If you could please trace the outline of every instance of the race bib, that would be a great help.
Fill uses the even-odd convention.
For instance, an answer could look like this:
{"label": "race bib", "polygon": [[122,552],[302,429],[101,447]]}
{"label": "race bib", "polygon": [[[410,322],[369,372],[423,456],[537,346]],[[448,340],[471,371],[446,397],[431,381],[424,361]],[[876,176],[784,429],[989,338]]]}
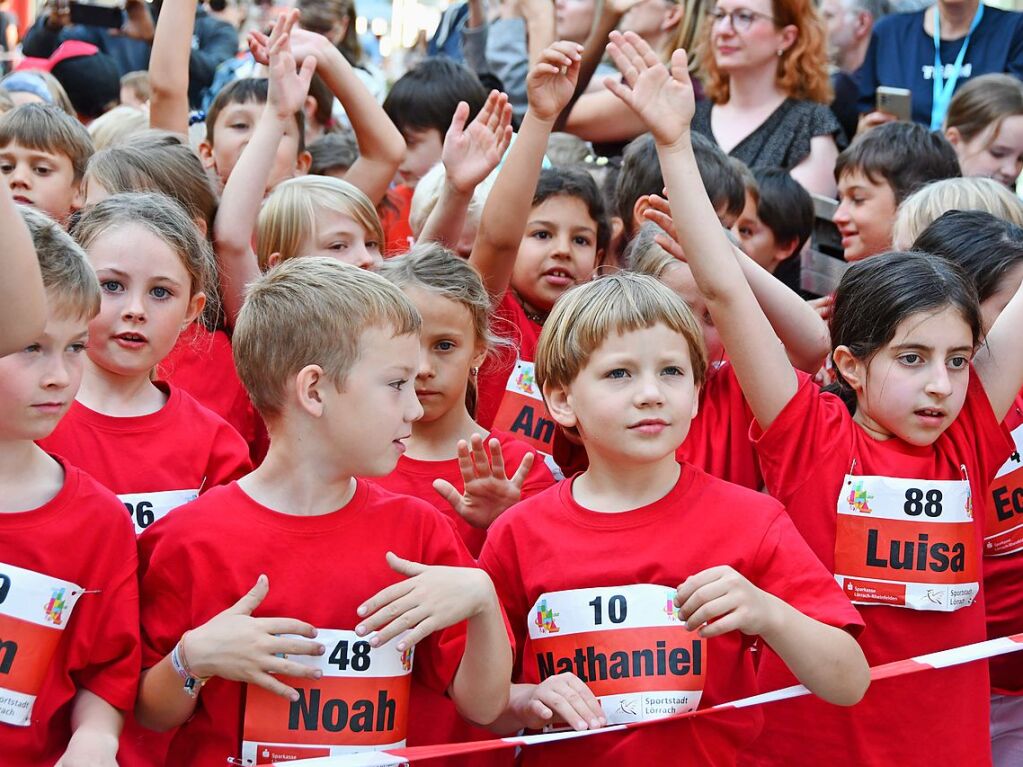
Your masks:
{"label": "race bib", "polygon": [[1023,461],[1020,454],[1023,449],[1023,424],[1012,431],[1015,450],[999,471],[990,487],[991,502],[988,506],[986,521],[985,556],[999,556],[1013,553],[1023,550]]}
{"label": "race bib", "polygon": [[317,638],[328,649],[323,656],[289,655],[290,660],[320,669],[322,677],[316,680],[281,677],[283,681],[298,691],[299,699],[294,702],[253,685],[247,685],[241,761],[246,765],[258,765],[363,751],[402,747],[406,736],[413,650],[397,651],[399,637],[376,649],[353,631],[319,629]]}
{"label": "race bib", "polygon": [[941,481],[846,475],[837,506],[838,513],[835,558],[835,578],[853,603],[868,605],[888,605],[918,610],[950,612],[971,605],[979,591],[978,565],[970,489],[967,481]]}
{"label": "race bib", "polygon": [[672,600],[677,590],[668,587],[645,584],[616,587],[571,590],[542,594],[532,609],[528,628],[540,680],[565,672],[572,672],[582,680],[600,701],[609,725],[657,719],[697,708],[704,688],[706,655],[705,640],[685,628]]}
{"label": "race bib", "polygon": [[494,419],[493,428],[511,433],[517,438],[529,444],[535,449],[547,455],[552,455],[556,423],[549,414],[540,389],[535,380],[535,363],[518,359],[508,379],[499,409]]}
{"label": "race bib", "polygon": [[80,586],[30,570],[0,563],[0,723],[27,727],[31,722],[32,708],[75,605],[83,592]]}
{"label": "race bib", "polygon": [[118,497],[125,505],[133,521],[137,535],[141,533],[154,522],[162,518],[173,509],[195,500],[198,496],[198,489],[180,490],[130,494],[122,494]]}

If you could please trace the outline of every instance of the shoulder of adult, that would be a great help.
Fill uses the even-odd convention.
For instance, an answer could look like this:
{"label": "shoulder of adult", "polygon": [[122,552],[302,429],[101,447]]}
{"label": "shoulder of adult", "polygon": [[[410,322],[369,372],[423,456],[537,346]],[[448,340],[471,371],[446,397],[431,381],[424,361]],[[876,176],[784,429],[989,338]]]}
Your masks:
{"label": "shoulder of adult", "polygon": [[890,39],[904,45],[906,40],[902,37],[907,31],[918,27],[922,29],[924,16],[926,8],[918,11],[890,14],[875,22],[873,29],[873,35],[878,38]]}

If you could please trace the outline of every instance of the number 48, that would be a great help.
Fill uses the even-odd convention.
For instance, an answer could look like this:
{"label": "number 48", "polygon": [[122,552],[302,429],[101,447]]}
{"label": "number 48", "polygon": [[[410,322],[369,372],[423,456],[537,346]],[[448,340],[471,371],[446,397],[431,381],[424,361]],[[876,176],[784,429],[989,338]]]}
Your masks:
{"label": "number 48", "polygon": [[370,663],[370,644],[366,641],[355,641],[351,646],[351,655],[349,655],[349,641],[341,640],[337,644],[329,657],[328,662],[344,672],[351,665],[352,670],[361,672],[369,669]]}

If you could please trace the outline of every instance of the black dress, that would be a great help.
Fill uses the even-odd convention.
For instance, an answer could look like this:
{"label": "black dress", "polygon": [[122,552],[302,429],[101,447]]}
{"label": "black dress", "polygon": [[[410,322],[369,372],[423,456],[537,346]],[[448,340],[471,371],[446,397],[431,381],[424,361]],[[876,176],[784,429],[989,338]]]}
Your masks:
{"label": "black dress", "polygon": [[[841,126],[828,106],[815,102],[788,98],[758,127],[728,153],[751,168],[766,167],[779,167],[790,171],[810,155],[812,137],[832,135],[839,149],[843,149],[848,144]],[[697,102],[691,128],[717,143],[711,128],[711,110],[714,102],[708,101]]]}

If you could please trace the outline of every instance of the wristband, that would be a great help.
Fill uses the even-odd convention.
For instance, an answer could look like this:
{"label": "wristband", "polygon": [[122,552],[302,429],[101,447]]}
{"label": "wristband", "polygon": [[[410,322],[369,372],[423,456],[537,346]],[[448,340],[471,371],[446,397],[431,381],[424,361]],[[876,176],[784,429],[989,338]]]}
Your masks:
{"label": "wristband", "polygon": [[199,690],[208,682],[208,677],[204,678],[198,677],[193,674],[188,664],[184,648],[184,640],[188,632],[186,632],[172,650],[171,657],[171,662],[173,667],[176,672],[184,681],[184,690],[189,696],[193,698],[197,697]]}

